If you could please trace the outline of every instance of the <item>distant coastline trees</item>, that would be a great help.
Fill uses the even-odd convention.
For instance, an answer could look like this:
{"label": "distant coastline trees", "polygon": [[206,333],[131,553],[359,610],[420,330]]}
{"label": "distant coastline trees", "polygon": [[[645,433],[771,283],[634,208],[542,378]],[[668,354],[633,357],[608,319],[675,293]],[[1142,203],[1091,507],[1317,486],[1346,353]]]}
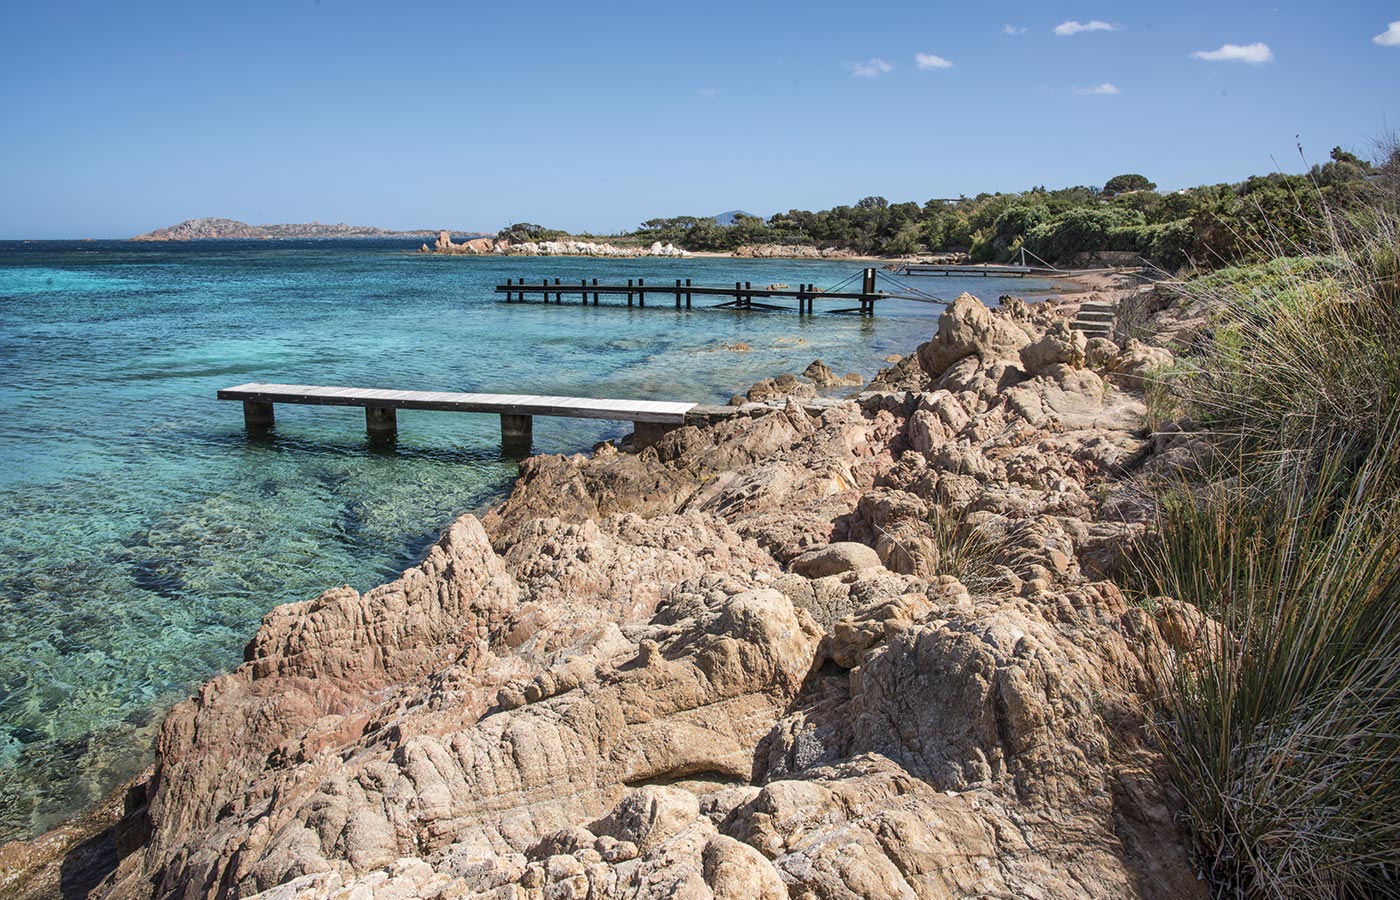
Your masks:
{"label": "distant coastline trees", "polygon": [[690,216],[650,219],[632,234],[643,240],[671,243],[692,251],[731,251],[746,245],[810,245],[846,249],[866,256],[905,256],[961,252],[980,262],[1011,261],[1023,249],[1050,264],[1071,263],[1087,254],[1127,253],[1166,269],[1248,261],[1266,256],[1265,235],[1276,243],[1281,223],[1289,253],[1306,253],[1322,246],[1327,236],[1318,232],[1323,210],[1346,211],[1363,196],[1368,182],[1399,165],[1392,157],[1378,167],[1337,147],[1328,162],[1300,175],[1273,174],[1253,177],[1238,184],[1210,185],[1161,194],[1146,176],[1134,173],[1114,176],[1102,187],[1078,186],[1051,190],[1041,186],[1019,193],[986,193],[956,199],[893,203],[877,195],[822,211],[790,210],[766,219],[741,214],[731,225],[719,225],[713,218]]}

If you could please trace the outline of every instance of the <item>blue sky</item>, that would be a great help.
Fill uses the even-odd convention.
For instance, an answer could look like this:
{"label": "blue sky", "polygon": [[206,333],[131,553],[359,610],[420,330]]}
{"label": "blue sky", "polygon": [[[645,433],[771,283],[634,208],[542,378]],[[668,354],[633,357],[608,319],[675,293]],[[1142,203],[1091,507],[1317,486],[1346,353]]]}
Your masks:
{"label": "blue sky", "polygon": [[1320,162],[1335,144],[1365,151],[1380,133],[1400,128],[1400,24],[1400,3],[1187,2],[1139,4],[1060,0],[987,4],[926,2],[800,3],[376,3],[341,0],[216,3],[5,2],[0,49],[0,238],[123,237],[197,216],[226,216],[256,223],[302,221],[492,230],[515,220],[594,232],[630,228],[648,216],[827,207],[877,193],[897,202],[1045,185],[1100,184],[1116,173],[1142,172],[1166,188],[1235,180],[1261,171],[1302,169],[1295,145]]}

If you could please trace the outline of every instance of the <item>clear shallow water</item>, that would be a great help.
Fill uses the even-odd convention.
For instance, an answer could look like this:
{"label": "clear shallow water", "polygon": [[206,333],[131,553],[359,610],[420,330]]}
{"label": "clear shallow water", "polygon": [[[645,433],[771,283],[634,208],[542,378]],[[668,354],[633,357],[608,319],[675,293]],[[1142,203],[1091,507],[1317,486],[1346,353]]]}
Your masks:
{"label": "clear shallow water", "polygon": [[[739,260],[622,260],[422,257],[403,253],[413,242],[219,242],[178,245],[83,242],[0,243],[0,577],[0,839],[36,833],[98,798],[144,766],[159,711],[209,675],[232,668],[265,611],[344,582],[364,591],[412,564],[451,518],[499,499],[517,468],[500,454],[496,417],[402,411],[398,446],[386,451],[367,447],[359,409],[281,406],[273,440],[248,441],[239,404],[214,401],[216,389],[254,380],[410,388],[591,395],[721,402],[759,378],[801,369],[818,356],[837,370],[873,374],[887,354],[906,352],[932,332],[939,306],[889,300],[875,319],[718,310],[502,303],[491,289],[506,278],[693,279],[695,284],[839,282],[862,268],[860,263]],[[540,418],[535,423],[535,449],[568,453],[626,432],[623,424]],[[965,289],[990,301],[1004,291],[1026,296],[1053,289],[1043,282],[932,278],[918,283],[948,300]],[[724,349],[743,341],[751,352]]]}

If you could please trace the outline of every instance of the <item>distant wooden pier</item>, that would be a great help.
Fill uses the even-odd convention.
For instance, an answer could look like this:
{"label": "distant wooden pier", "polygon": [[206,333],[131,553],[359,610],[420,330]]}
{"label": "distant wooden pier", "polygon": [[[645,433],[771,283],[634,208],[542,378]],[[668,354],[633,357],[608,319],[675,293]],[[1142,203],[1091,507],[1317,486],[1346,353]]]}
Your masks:
{"label": "distant wooden pier", "polygon": [[686,414],[696,403],[515,394],[469,393],[374,389],[263,383],[249,383],[217,391],[218,400],[242,401],[246,429],[251,433],[265,433],[273,426],[275,403],[364,407],[367,432],[372,439],[392,440],[397,433],[397,409],[500,414],[502,445],[508,451],[530,451],[533,416],[544,416],[631,421],[634,426],[635,439],[642,447],[653,443],[667,432],[686,423]]}
{"label": "distant wooden pier", "polygon": [[626,284],[599,284],[597,279],[582,279],[576,284],[555,278],[551,284],[547,279],[529,284],[522,278],[495,287],[496,293],[504,293],[506,302],[527,302],[528,298],[538,296],[542,302],[562,305],[565,297],[577,298],[582,305],[599,305],[600,298],[606,296],[625,296],[628,306],[646,307],[650,298],[652,305],[673,303],[675,309],[692,309],[692,297],[729,297],[727,302],[716,304],[713,308],[784,310],[792,308],[762,301],[780,299],[797,301],[796,311],[801,315],[814,315],[816,301],[856,302],[855,307],[823,311],[835,313],[857,313],[864,316],[873,315],[876,302],[883,299],[926,299],[918,297],[905,298],[875,290],[876,269],[864,269],[861,291],[824,291],[811,284],[802,284],[796,289],[754,286],[751,282],[735,282],[733,287],[698,286],[691,283],[691,279],[675,279],[673,283],[647,283],[644,278],[628,279]]}
{"label": "distant wooden pier", "polygon": [[987,277],[1016,277],[1062,275],[1067,274],[1059,270],[1018,265],[949,265],[915,264],[904,264],[899,270],[899,274],[924,276],[939,275],[947,276],[958,275],[975,275]]}

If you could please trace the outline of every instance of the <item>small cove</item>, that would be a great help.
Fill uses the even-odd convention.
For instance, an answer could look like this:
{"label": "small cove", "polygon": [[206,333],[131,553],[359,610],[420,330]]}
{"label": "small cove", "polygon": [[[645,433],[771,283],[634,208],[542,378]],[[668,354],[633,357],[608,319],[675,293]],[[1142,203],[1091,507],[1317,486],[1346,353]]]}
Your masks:
{"label": "small cove", "polygon": [[[860,262],[719,259],[431,258],[403,253],[417,243],[400,241],[163,243],[47,242],[0,244],[0,385],[10,421],[0,438],[0,839],[36,834],[91,802],[145,765],[152,730],[162,710],[205,677],[231,668],[266,610],[343,583],[365,591],[413,563],[452,517],[496,502],[509,487],[517,465],[501,455],[495,417],[410,412],[399,415],[399,444],[389,451],[367,447],[360,410],[307,407],[279,408],[277,436],[266,442],[246,438],[238,405],[214,401],[215,390],[249,380],[514,393],[572,394],[720,402],[759,378],[801,369],[819,356],[837,371],[872,375],[889,354],[906,352],[933,332],[938,306],[889,300],[874,319],[718,310],[502,303],[492,287],[508,278],[691,279],[697,284],[839,283],[864,265]],[[539,418],[534,425],[537,452],[574,452],[626,432],[622,423]],[[966,289],[992,302],[999,293],[1041,296],[1054,285],[1021,279],[931,278],[918,284],[948,300]]]}

